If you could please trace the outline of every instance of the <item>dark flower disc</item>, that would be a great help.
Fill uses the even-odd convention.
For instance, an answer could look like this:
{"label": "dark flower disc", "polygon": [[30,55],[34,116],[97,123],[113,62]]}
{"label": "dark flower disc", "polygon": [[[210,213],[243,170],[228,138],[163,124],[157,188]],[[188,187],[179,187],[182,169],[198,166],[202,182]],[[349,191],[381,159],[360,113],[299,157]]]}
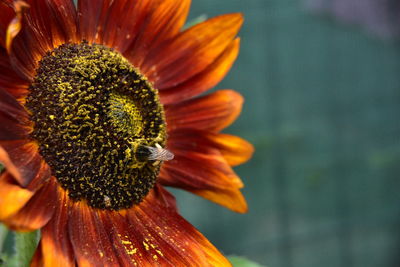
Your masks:
{"label": "dark flower disc", "polygon": [[51,168],[52,173],[73,200],[86,200],[89,205],[95,208],[117,210],[128,208],[140,202],[154,185],[159,172],[160,164],[151,154],[154,149],[161,148],[165,145],[166,131],[164,112],[156,90],[125,58],[115,51],[100,45],[83,42],[79,44],[64,44],[50,52],[41,59],[35,78],[29,89],[26,105],[33,125],[31,136],[39,144],[40,152]]}

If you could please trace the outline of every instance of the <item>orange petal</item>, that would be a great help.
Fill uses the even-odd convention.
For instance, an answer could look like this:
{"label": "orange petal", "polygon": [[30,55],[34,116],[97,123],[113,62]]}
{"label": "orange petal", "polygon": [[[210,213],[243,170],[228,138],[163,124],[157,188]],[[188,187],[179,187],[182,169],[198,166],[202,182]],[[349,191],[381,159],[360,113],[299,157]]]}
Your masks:
{"label": "orange petal", "polygon": [[221,134],[213,135],[211,134],[207,136],[220,151],[223,156],[230,166],[236,166],[244,163],[248,161],[252,156],[254,152],[254,148],[252,144],[243,139],[239,137],[226,134]]}
{"label": "orange petal", "polygon": [[153,9],[147,18],[145,23],[141,28],[135,40],[124,55],[136,66],[140,68],[144,62],[147,55],[152,48],[156,47],[164,41],[173,37],[178,34],[185,22],[189,11],[191,0],[182,0],[178,1],[174,0],[166,0],[162,1],[153,1]]}
{"label": "orange petal", "polygon": [[215,133],[190,129],[184,129],[171,132],[169,138],[169,143],[176,143],[171,146],[179,146],[180,149],[192,150],[207,154],[212,152],[214,149],[218,150],[230,166],[237,166],[249,160],[252,156],[254,152],[254,147],[247,141],[239,137],[227,134]]}
{"label": "orange petal", "polygon": [[232,66],[238,55],[239,51],[240,43],[240,39],[236,38],[215,61],[211,64],[204,70],[183,83],[171,88],[159,88],[160,99],[163,104],[170,104],[180,102],[190,98],[198,95],[210,89],[219,83],[225,76],[228,72]]}
{"label": "orange petal", "polygon": [[[159,182],[165,185],[172,186],[184,189],[194,193],[237,212],[244,212],[248,209],[246,203],[238,188],[244,187],[241,181],[232,170],[229,165],[235,163],[243,162],[249,158],[253,150],[252,146],[245,141],[237,137],[228,135],[212,133],[203,131],[183,130],[171,132],[168,141],[167,146],[175,155],[175,159],[163,163],[159,177]],[[243,145],[245,148],[240,148],[236,151],[233,149],[238,145]],[[226,142],[237,142],[232,144]]]}
{"label": "orange petal", "polygon": [[32,267],[72,267],[76,266],[73,254],[72,246],[69,239],[68,229],[67,228],[69,217],[68,208],[69,210],[68,198],[64,190],[58,187],[57,192],[58,197],[55,200],[56,209],[52,218],[49,222],[41,231],[41,240],[38,247],[31,264]]}
{"label": "orange petal", "polygon": [[248,210],[247,203],[245,199],[239,189],[231,188],[233,189],[219,190],[187,190],[189,191],[211,201],[227,208],[235,212],[242,213],[246,213]]}
{"label": "orange petal", "polygon": [[32,196],[33,196],[34,192],[22,188],[18,185],[14,183],[14,179],[10,173],[6,171],[0,177],[0,219],[2,221],[15,214],[27,203]]}
{"label": "orange petal", "polygon": [[17,0],[13,2],[13,6],[15,13],[15,15],[9,23],[6,31],[5,40],[5,47],[10,54],[11,51],[11,45],[13,40],[20,31],[22,26],[22,19],[23,13],[29,6],[25,1],[19,0]]}
{"label": "orange petal", "polygon": [[[170,167],[166,162],[164,164],[159,175],[159,182],[164,185],[183,189],[191,192],[234,211],[243,213],[247,211],[247,204],[239,189],[243,186],[238,177],[234,178],[226,176],[215,175],[211,171],[206,169],[208,167],[212,168],[213,166],[206,165],[202,167],[190,167],[185,170]],[[194,162],[184,162],[179,158],[176,160],[182,163],[181,168],[184,163],[195,164],[199,164]],[[206,173],[207,170],[211,174]],[[232,183],[228,186],[229,182]]]}
{"label": "orange petal", "polygon": [[216,17],[194,26],[180,34],[170,41],[152,50],[140,69],[148,77],[150,81],[154,82],[156,88],[167,88],[175,86],[187,80],[205,69],[216,60],[231,43],[241,26],[243,19],[241,14],[229,14]]}
{"label": "orange petal", "polygon": [[12,21],[16,14],[11,1],[0,1],[0,15],[1,13],[0,20],[0,46],[4,47],[5,49],[6,45],[6,37],[7,29],[11,21]]}
{"label": "orange petal", "polygon": [[236,166],[246,162],[252,157],[254,152],[254,148],[252,144],[243,139],[239,137],[227,134],[222,134],[214,135],[210,134],[208,137],[215,145],[221,152],[222,155],[228,163],[228,164],[232,166]]}
{"label": "orange petal", "polygon": [[11,20],[15,17],[15,12],[13,9],[11,4],[7,1],[0,1],[0,14],[2,14],[0,17],[0,46],[5,47],[6,32],[9,24],[10,24]]}
{"label": "orange petal", "polygon": [[166,117],[168,128],[171,131],[182,128],[205,130],[209,131],[218,132],[231,124],[240,114],[243,102],[243,97],[235,91],[229,90],[221,90],[211,94],[177,104],[165,106]]}
{"label": "orange petal", "polygon": [[54,177],[41,187],[26,204],[26,205],[15,214],[7,218],[4,222],[10,228],[17,231],[30,231],[38,229],[44,226],[50,219],[53,215],[57,202],[57,183]]}

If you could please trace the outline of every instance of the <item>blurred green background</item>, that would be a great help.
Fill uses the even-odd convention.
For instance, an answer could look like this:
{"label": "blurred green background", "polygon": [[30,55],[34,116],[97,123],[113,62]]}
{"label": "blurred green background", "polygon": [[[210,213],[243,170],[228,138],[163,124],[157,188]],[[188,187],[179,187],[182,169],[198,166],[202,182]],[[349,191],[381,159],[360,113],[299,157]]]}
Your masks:
{"label": "blurred green background", "polygon": [[210,16],[239,11],[244,13],[245,23],[241,32],[242,46],[239,58],[229,75],[217,88],[234,88],[243,94],[246,100],[242,114],[238,121],[226,131],[249,139],[256,146],[256,153],[250,162],[235,169],[247,185],[244,192],[250,207],[249,213],[244,215],[236,214],[187,193],[176,191],[180,208],[184,216],[197,227],[219,248],[228,255],[243,255],[262,264],[274,267],[400,267],[400,121],[400,46],[398,40],[386,38],[367,30],[361,25],[346,24],[333,16],[317,13],[308,9],[304,0],[193,0],[191,13],[192,19],[204,14]]}

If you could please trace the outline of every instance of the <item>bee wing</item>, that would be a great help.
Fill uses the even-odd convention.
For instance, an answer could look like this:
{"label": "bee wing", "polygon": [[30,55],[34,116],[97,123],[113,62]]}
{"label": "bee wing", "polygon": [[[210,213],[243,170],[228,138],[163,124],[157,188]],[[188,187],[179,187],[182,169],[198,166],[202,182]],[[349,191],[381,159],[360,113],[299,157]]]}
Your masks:
{"label": "bee wing", "polygon": [[147,146],[148,151],[149,149],[150,154],[148,157],[149,160],[162,161],[166,161],[171,160],[174,158],[174,154],[167,150],[159,146],[155,147],[151,147]]}

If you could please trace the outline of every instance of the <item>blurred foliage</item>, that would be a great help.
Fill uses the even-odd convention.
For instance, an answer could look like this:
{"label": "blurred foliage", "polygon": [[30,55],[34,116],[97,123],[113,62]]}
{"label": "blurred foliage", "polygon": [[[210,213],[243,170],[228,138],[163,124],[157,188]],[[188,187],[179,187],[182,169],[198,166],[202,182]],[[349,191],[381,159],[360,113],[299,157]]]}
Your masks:
{"label": "blurred foliage", "polygon": [[0,225],[0,238],[2,238],[0,241],[0,247],[4,246],[1,251],[0,266],[11,267],[28,267],[39,241],[39,231],[29,232],[25,233],[9,232],[4,225]]}
{"label": "blurred foliage", "polygon": [[251,261],[243,257],[233,256],[228,257],[228,258],[234,267],[267,267]]}

